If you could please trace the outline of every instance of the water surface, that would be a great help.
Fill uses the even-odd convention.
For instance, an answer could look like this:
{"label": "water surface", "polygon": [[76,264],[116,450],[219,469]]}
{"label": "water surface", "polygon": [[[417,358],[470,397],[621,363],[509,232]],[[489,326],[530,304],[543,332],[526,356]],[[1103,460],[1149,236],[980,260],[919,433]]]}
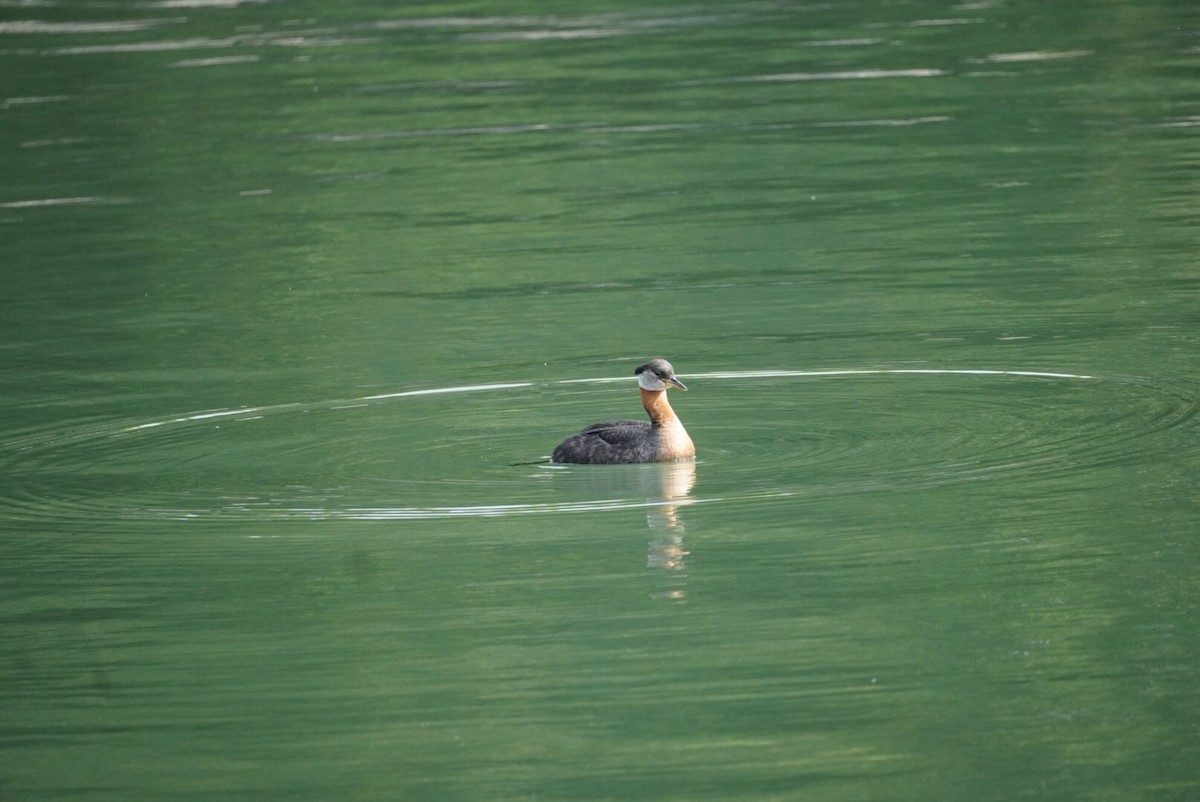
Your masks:
{"label": "water surface", "polygon": [[[169,1],[0,5],[0,472],[0,711],[0,783],[6,799],[1187,799],[1200,794],[1196,622],[1197,431],[1196,15],[1178,3],[1105,2],[1080,9],[1023,3],[639,4],[325,4]],[[548,464],[556,442],[593,421],[640,414],[631,369],[652,356],[669,357],[690,389],[672,397],[699,450],[696,463],[597,467]]]}

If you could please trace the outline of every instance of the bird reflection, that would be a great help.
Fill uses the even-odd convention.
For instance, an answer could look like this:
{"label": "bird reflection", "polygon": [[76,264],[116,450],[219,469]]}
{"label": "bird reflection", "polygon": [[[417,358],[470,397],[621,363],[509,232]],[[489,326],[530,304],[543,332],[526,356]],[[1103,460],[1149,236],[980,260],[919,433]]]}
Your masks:
{"label": "bird reflection", "polygon": [[696,462],[691,460],[646,465],[642,467],[644,485],[642,489],[648,500],[656,503],[647,509],[647,525],[654,535],[647,543],[647,568],[663,572],[669,586],[652,594],[653,598],[683,602],[686,598],[687,558],[689,554],[684,543],[685,524],[681,509],[688,504],[691,492],[696,484]]}
{"label": "bird reflection", "polygon": [[692,460],[652,465],[648,467],[656,470],[656,485],[653,497],[663,503],[649,508],[647,515],[647,522],[650,529],[658,535],[648,542],[647,564],[649,568],[682,572],[686,567],[686,558],[689,553],[684,546],[683,535],[686,529],[680,508],[685,504],[696,482],[696,464]]}
{"label": "bird reflection", "polygon": [[683,508],[692,503],[691,494],[696,484],[696,462],[690,459],[671,462],[646,463],[599,470],[571,471],[571,479],[580,483],[592,498],[630,500],[645,499],[647,525],[652,534],[647,544],[646,566],[650,569],[663,572],[664,578],[669,580],[669,587],[651,594],[657,599],[684,600],[688,552],[684,544],[685,525]]}

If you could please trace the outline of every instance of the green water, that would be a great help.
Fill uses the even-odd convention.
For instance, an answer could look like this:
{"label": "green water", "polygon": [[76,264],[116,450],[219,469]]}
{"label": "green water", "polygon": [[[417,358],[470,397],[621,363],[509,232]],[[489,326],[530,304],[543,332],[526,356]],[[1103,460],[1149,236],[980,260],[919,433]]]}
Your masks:
{"label": "green water", "polygon": [[[1200,608],[1198,217],[1200,16],[1184,2],[735,4],[534,3],[82,2],[0,4],[0,793],[4,799],[623,800],[1185,800],[1200,797]],[[598,467],[548,465],[554,444],[592,421],[640,415],[632,369],[654,355],[670,358],[690,391],[671,396],[699,451],[695,464]]]}

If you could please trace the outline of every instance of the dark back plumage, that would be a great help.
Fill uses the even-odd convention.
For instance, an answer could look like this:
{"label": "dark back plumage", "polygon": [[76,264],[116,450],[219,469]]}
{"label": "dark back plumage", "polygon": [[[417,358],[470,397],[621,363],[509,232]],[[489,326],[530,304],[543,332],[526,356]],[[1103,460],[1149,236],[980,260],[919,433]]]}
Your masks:
{"label": "dark back plumage", "polygon": [[594,424],[566,439],[554,451],[552,457],[553,462],[588,464],[615,464],[649,462],[657,460],[660,444],[649,422],[632,420],[616,420]]}

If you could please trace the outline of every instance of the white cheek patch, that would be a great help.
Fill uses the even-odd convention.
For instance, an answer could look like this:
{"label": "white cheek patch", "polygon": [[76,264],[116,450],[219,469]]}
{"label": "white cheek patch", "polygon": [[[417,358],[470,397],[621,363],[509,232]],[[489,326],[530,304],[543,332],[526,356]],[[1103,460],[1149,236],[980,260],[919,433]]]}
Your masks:
{"label": "white cheek patch", "polygon": [[666,385],[653,374],[649,371],[641,373],[638,377],[638,385],[643,389],[651,391],[666,390]]}

